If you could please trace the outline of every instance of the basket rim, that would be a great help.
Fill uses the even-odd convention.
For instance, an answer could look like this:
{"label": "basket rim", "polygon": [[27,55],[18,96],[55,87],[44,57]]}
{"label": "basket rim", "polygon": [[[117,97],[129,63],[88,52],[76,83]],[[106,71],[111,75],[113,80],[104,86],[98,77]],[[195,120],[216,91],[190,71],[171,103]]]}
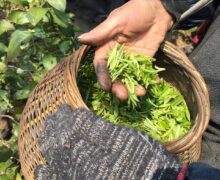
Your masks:
{"label": "basket rim", "polygon": [[[58,101],[61,103],[67,103],[74,108],[81,107],[88,108],[82,99],[80,92],[76,83],[76,73],[80,62],[91,48],[91,46],[83,45],[78,50],[74,52],[69,56],[62,60],[64,66],[60,66],[60,62],[57,66],[47,73],[47,78],[40,81],[31,93],[29,97],[25,107],[23,111],[20,123],[20,129],[18,141],[20,159],[22,171],[26,179],[33,179],[33,173],[35,166],[41,164],[45,164],[45,160],[40,151],[39,143],[36,141],[38,134],[42,129],[44,122],[44,116],[41,117],[40,121],[35,122],[35,118],[33,123],[31,117],[39,114],[40,112],[34,110],[30,115],[29,113],[29,108],[33,109],[32,105],[32,101],[35,102],[35,90],[38,94],[38,89],[40,89],[39,92],[41,92],[41,85],[45,86],[49,78],[49,83],[52,76],[57,77],[56,72],[60,67],[63,73],[62,77],[66,77],[62,81],[62,99]],[[189,60],[183,52],[173,44],[168,42],[164,42],[160,47],[165,56],[169,57],[175,64],[180,65],[184,68],[199,79],[199,83],[195,88],[199,87],[201,92],[197,93],[200,103],[204,104],[202,114],[197,117],[195,123],[191,129],[183,136],[176,140],[163,143],[167,150],[173,153],[177,154],[189,149],[191,147],[196,143],[198,144],[204,131],[208,124],[210,116],[210,104],[209,100],[207,87],[202,77]],[[33,147],[28,144],[32,141],[33,137],[33,141],[36,142],[36,146]],[[49,113],[49,109],[42,109],[45,116]],[[42,108],[52,108],[50,102],[48,102],[47,106]],[[37,125],[35,124],[40,123],[33,129],[29,129],[33,124]],[[32,130],[37,133],[34,136]],[[30,150],[31,150],[33,154],[29,154]],[[51,83],[53,86],[54,79]],[[195,79],[195,83],[197,83],[197,79]],[[40,96],[44,96],[44,94],[40,94]],[[28,133],[25,132],[28,128]],[[76,98],[77,102],[73,100]],[[55,107],[57,104],[54,104]],[[24,117],[27,116],[28,118]]]}
{"label": "basket rim", "polygon": [[[201,137],[208,125],[210,117],[210,104],[209,100],[208,89],[204,80],[200,73],[197,71],[195,67],[188,58],[182,50],[181,50],[176,46],[170,42],[166,41],[165,41],[160,45],[160,50],[176,64],[181,67],[185,69],[188,73],[194,77],[196,77],[200,80],[200,84],[198,84],[202,93],[199,94],[204,94],[204,96],[196,97],[198,98],[196,99],[201,101],[201,98],[204,102],[200,104],[205,104],[204,98],[205,99],[207,99],[205,107],[201,118],[202,124],[198,119],[198,114],[195,119],[195,123],[187,133],[179,138],[171,141],[165,142],[163,142],[164,146],[171,152],[179,153],[188,149]],[[83,45],[77,50],[80,51],[78,58],[83,59],[86,54],[92,47],[92,46],[87,45]],[[77,88],[79,91],[78,87]]]}
{"label": "basket rim", "polygon": [[[171,43],[167,41],[166,41],[161,45],[161,49],[167,57],[168,56],[175,64],[179,65],[182,60],[184,62],[180,65],[189,73],[193,76],[200,80],[200,84],[196,83],[199,85],[201,93],[200,92],[201,97],[196,99],[204,102],[199,103],[204,105],[203,108],[204,110],[200,121],[198,119],[198,114],[197,116],[194,124],[191,128],[186,134],[179,138],[175,140],[166,142],[164,144],[169,151],[177,153],[180,152],[184,151],[188,149],[200,138],[201,138],[204,132],[208,125],[210,118],[210,103],[208,89],[206,84],[201,74],[200,74],[192,63],[182,50],[181,51],[178,47]],[[182,148],[177,147],[182,143]]]}

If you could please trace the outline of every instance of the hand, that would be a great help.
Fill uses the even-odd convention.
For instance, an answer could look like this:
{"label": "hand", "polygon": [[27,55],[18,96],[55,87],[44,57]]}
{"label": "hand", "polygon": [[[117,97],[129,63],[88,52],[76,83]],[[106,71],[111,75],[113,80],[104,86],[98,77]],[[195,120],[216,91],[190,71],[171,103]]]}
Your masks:
{"label": "hand", "polygon": [[[149,56],[154,56],[164,38],[166,33],[172,25],[172,18],[163,6],[160,0],[131,0],[119,8],[118,8],[113,11],[105,21],[89,32],[81,35],[78,39],[83,43],[91,45],[97,46],[94,59],[94,64],[96,71],[97,77],[102,89],[107,91],[111,90],[112,84],[107,66],[107,56],[109,51],[114,47],[116,43],[123,43],[128,50],[133,52],[142,53]],[[119,96],[123,93],[115,92],[119,99],[123,99],[120,97],[126,97],[127,95]],[[125,94],[128,91],[124,91]]]}

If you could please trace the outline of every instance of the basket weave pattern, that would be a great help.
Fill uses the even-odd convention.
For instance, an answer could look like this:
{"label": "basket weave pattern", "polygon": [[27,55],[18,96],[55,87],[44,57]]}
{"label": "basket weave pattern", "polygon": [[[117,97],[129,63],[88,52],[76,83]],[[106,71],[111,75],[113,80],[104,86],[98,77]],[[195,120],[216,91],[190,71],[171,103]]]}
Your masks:
{"label": "basket weave pattern", "polygon": [[[76,75],[80,62],[88,52],[91,47],[83,46],[81,48],[68,57],[62,60],[53,70],[49,72],[43,80],[36,86],[28,100],[22,115],[20,124],[19,147],[19,152],[22,171],[27,180],[34,180],[34,171],[37,165],[44,164],[46,163],[39,146],[38,141],[39,134],[43,131],[45,117],[50,114],[56,111],[59,105],[66,103],[72,106],[72,108],[83,107],[88,108],[83,101],[76,83]],[[178,155],[182,163],[189,163],[198,160],[201,152],[201,138],[204,131],[208,124],[210,115],[208,93],[207,88],[202,78],[188,59],[179,49],[170,43],[166,42],[161,46],[162,61],[161,58],[159,61],[163,62],[171,68],[173,72],[178,71],[176,77],[184,77],[184,83],[175,83],[179,81],[172,76],[174,80],[170,80],[170,82],[177,86],[185,96],[188,105],[193,104],[189,108],[195,119],[195,124],[187,134],[180,139],[170,142],[164,144],[169,151]],[[184,84],[187,84],[186,89]],[[179,67],[182,71],[178,70]],[[169,75],[167,79],[169,81]]]}

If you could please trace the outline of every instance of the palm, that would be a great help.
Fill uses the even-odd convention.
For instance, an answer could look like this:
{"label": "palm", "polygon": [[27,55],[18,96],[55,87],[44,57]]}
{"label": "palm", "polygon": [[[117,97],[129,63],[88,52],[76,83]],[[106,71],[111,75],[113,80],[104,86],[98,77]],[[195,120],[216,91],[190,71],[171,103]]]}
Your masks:
{"label": "palm", "polygon": [[153,56],[159,47],[160,44],[163,40],[167,31],[172,24],[172,18],[166,11],[161,4],[160,0],[130,0],[129,2],[117,9],[112,12],[106,20],[94,29],[80,37],[79,40],[85,43],[90,44],[97,46],[94,59],[94,65],[96,69],[98,80],[101,86],[105,90],[109,90],[111,87],[111,82],[106,65],[106,58],[109,51],[114,47],[116,43],[123,43],[128,50],[135,52],[142,53],[149,56]]}

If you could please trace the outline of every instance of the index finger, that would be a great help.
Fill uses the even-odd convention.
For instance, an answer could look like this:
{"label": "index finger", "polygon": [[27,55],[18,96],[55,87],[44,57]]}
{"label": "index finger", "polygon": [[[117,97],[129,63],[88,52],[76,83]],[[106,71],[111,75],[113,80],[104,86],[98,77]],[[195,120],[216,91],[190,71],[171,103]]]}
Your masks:
{"label": "index finger", "polygon": [[110,91],[111,90],[112,80],[111,81],[109,70],[107,66],[107,62],[108,54],[111,49],[111,44],[113,44],[114,43],[110,42],[106,44],[97,48],[95,52],[94,61],[93,61],[98,81],[102,89],[106,91]]}

